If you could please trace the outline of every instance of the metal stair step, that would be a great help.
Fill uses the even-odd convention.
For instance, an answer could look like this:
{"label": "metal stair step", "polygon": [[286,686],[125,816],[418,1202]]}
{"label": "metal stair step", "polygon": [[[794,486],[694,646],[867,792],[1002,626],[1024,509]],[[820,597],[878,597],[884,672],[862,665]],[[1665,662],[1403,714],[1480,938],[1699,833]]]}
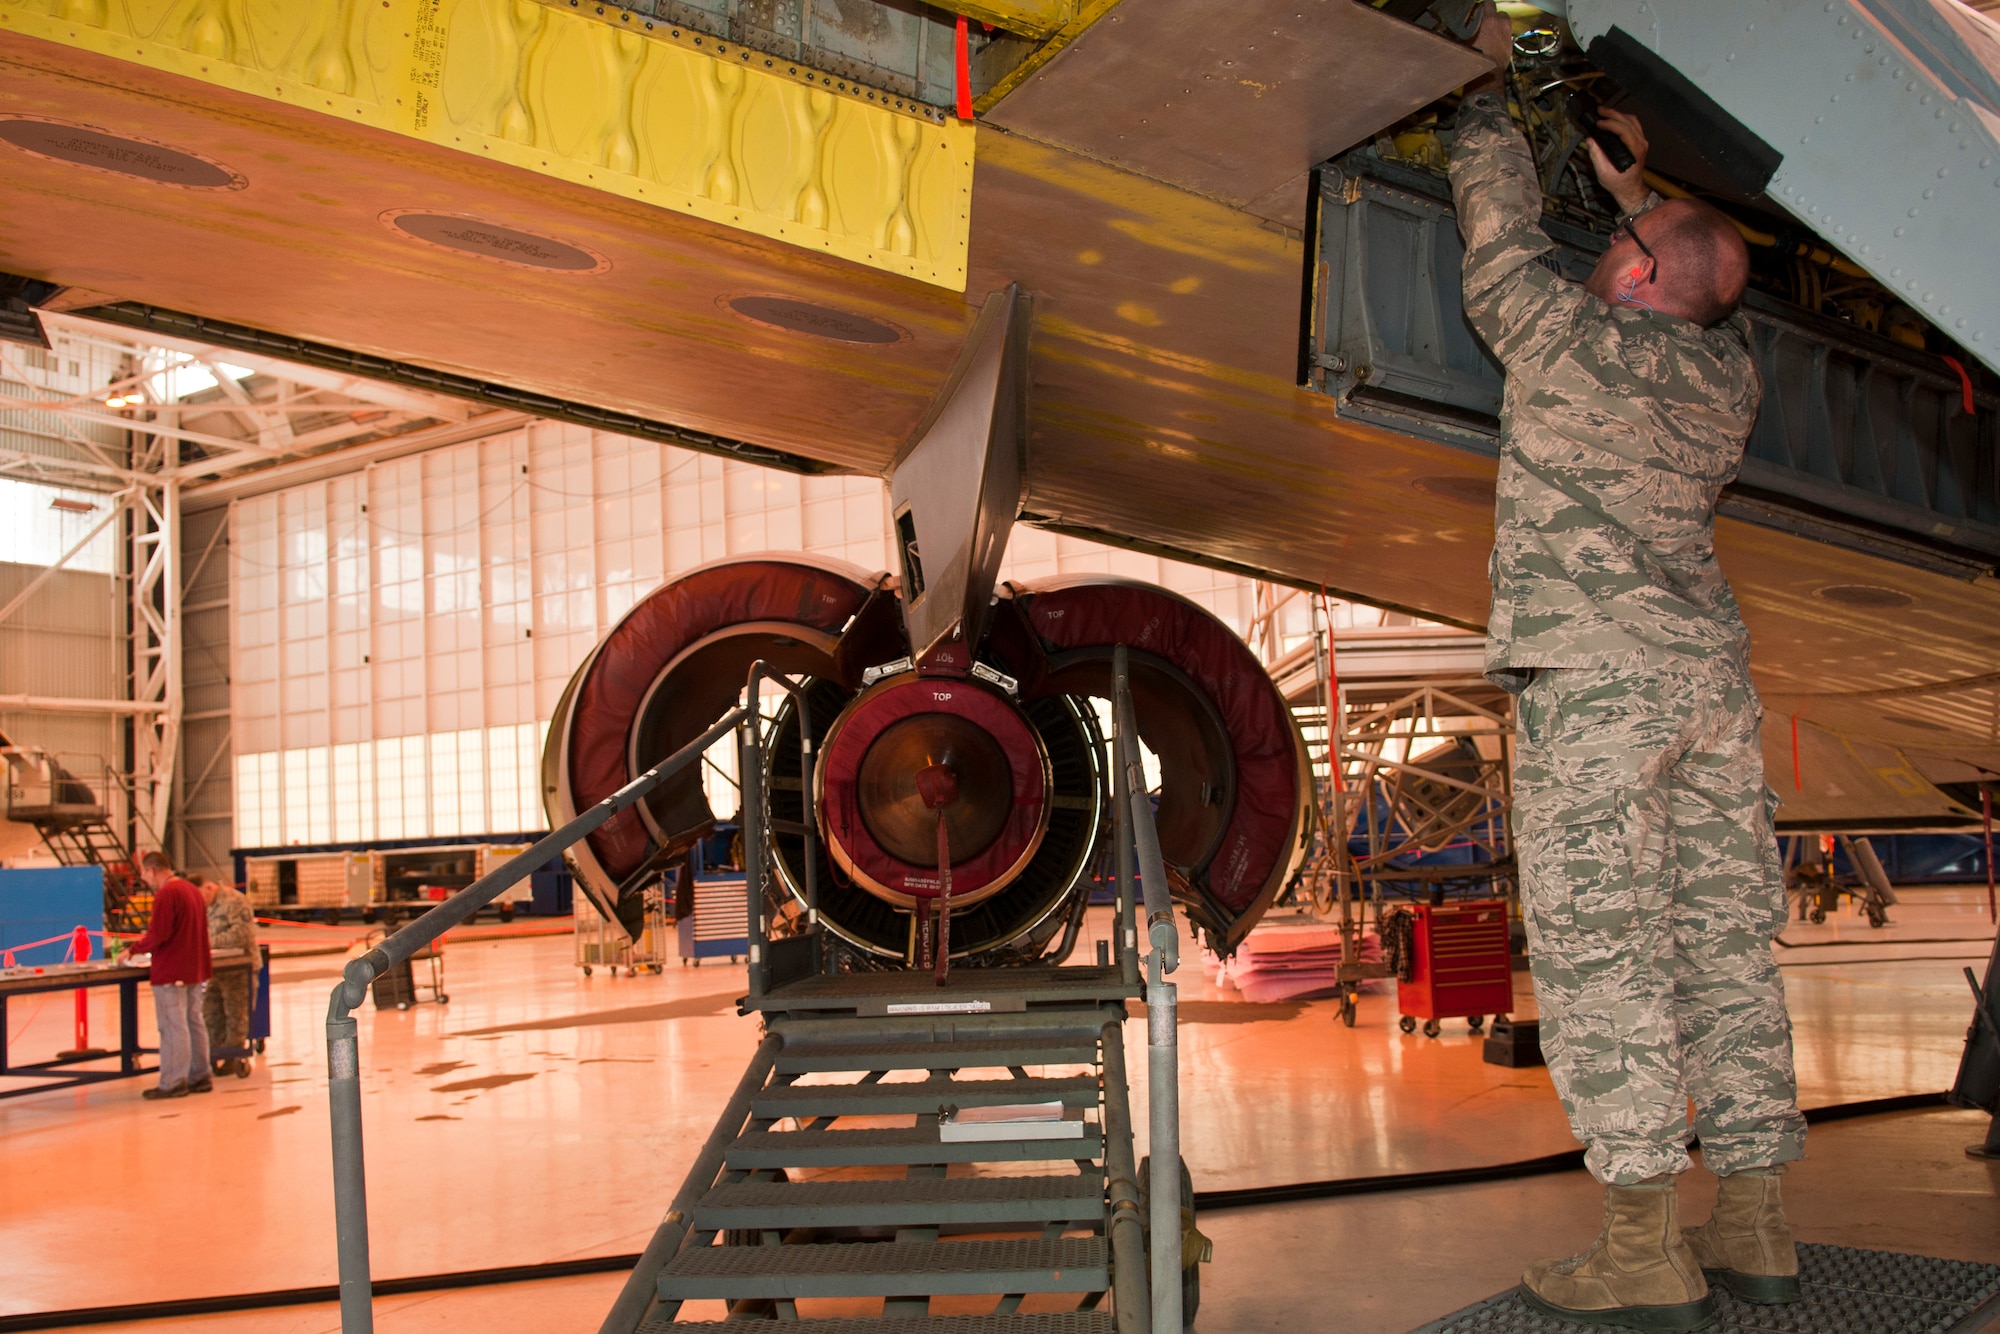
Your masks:
{"label": "metal stair step", "polygon": [[1101,1129],[1086,1122],[1080,1138],[1039,1140],[942,1143],[937,1128],[773,1131],[748,1132],[737,1139],[726,1149],[725,1166],[734,1170],[835,1166],[937,1164],[1015,1161],[1099,1160],[1102,1155]]}
{"label": "metal stair step", "polygon": [[[791,1322],[793,1328],[811,1334],[911,1334],[913,1329],[919,1334],[1115,1334],[1115,1318],[1107,1313],[1092,1311],[1035,1314],[931,1316],[913,1324],[909,1318],[881,1317],[807,1319]],[[683,1331],[707,1329],[728,1330],[740,1334],[744,1322],[678,1322],[652,1320],[640,1325],[636,1334],[679,1334]]]}
{"label": "metal stair step", "polygon": [[871,1181],[741,1182],[714,1187],[694,1209],[694,1230],[856,1226],[907,1226],[1100,1220],[1104,1213],[1104,1174],[1094,1169],[1077,1174],[1033,1177],[920,1178]]}
{"label": "metal stair step", "polygon": [[1100,1239],[807,1244],[767,1246],[706,1246],[680,1252],[659,1275],[658,1292],[662,1300],[956,1295],[1102,1291],[1109,1286],[1106,1244]]}
{"label": "metal stair step", "polygon": [[936,1078],[901,1083],[778,1085],[765,1088],[752,1103],[752,1116],[765,1118],[936,1113],[945,1104],[963,1107],[1059,1102],[1066,1107],[1089,1107],[1098,1104],[1101,1080],[1095,1075],[1048,1078],[989,1080],[959,1080]]}
{"label": "metal stair step", "polygon": [[777,1058],[776,1069],[782,1074],[885,1071],[911,1069],[949,1069],[1080,1064],[1095,1065],[1098,1059],[1098,1043],[1088,1039],[1018,1039],[805,1046],[793,1047],[789,1043]]}

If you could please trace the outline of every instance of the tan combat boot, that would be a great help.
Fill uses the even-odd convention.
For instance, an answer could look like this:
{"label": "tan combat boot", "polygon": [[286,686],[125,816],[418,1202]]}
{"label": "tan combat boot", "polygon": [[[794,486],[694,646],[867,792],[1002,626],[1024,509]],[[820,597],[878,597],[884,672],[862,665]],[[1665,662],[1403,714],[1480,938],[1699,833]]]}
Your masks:
{"label": "tan combat boot", "polygon": [[1678,1224],[1675,1178],[1662,1175],[1632,1186],[1607,1187],[1604,1228],[1589,1250],[1574,1258],[1534,1263],[1523,1277],[1522,1290],[1529,1303],[1547,1313],[1577,1324],[1614,1326],[1647,1331],[1693,1331],[1705,1328],[1715,1319],[1715,1302]]}
{"label": "tan combat boot", "polygon": [[1783,1213],[1779,1180],[1785,1166],[1742,1171],[1720,1178],[1718,1199],[1709,1222],[1684,1231],[1687,1241],[1704,1273],[1747,1302],[1763,1304],[1791,1303],[1801,1299],[1799,1268],[1793,1237]]}

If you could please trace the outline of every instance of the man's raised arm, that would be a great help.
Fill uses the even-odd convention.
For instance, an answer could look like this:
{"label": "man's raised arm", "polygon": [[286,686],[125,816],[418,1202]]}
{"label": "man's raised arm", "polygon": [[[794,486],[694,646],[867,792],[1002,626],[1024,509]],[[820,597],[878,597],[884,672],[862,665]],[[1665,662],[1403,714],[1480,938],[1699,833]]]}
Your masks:
{"label": "man's raised arm", "polygon": [[1539,177],[1525,139],[1508,114],[1506,87],[1499,73],[1510,59],[1512,36],[1507,20],[1490,9],[1474,45],[1498,66],[1495,73],[1468,85],[1459,113],[1450,159],[1450,181],[1466,250],[1463,279],[1465,309],[1472,325],[1504,365],[1512,364],[1558,333],[1565,319],[1584,299],[1582,288],[1558,277],[1535,260],[1555,246],[1541,227],[1542,195]]}

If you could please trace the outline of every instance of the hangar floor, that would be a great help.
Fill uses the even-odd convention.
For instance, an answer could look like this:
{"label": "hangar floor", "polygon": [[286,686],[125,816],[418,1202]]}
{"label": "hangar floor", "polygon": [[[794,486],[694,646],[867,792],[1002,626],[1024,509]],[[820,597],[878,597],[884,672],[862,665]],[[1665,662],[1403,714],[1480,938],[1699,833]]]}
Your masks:
{"label": "hangar floor", "polygon": [[[447,953],[449,1006],[361,1012],[375,1274],[414,1275],[632,1252],[641,1249],[754,1044],[754,1024],[733,1014],[740,973],[716,964],[634,979],[580,976],[567,936],[464,939]],[[256,1074],[199,1099],[147,1104],[138,1080],[0,1101],[0,1315],[313,1286],[332,1281],[331,1211],[321,1017],[339,955],[286,958],[274,966],[275,1035]],[[1188,968],[1181,973],[1184,1143],[1201,1190],[1507,1162],[1574,1147],[1544,1071],[1489,1067],[1460,1023],[1436,1040],[1396,1032],[1392,995],[1364,996],[1358,1028],[1340,1028],[1331,1003],[1251,1005]],[[1202,1330],[1290,1329],[1304,1311],[1340,1311],[1342,1329],[1404,1331],[1508,1286],[1529,1258],[1581,1247],[1595,1229],[1596,1189],[1584,1174],[1231,1210],[1203,1216],[1217,1259],[1203,1274]],[[1940,1090],[1951,1081],[1970,1007],[1960,968],[1987,955],[1983,891],[1912,890],[1881,932],[1847,918],[1789,930],[1780,951],[1796,1026],[1802,1101],[1807,1107]],[[2000,1166],[1962,1156],[1985,1127],[1980,1115],[1931,1109],[1821,1125],[1788,1186],[1802,1239],[2000,1263]],[[441,1330],[594,1331],[623,1276],[607,1274],[378,1299],[383,1334]],[[312,1333],[339,1328],[332,1306],[304,1306],[94,1327]],[[10,1046],[23,1059],[68,1043],[71,1009],[60,999],[10,1012]],[[1697,1171],[1683,1183],[1688,1209],[1702,1217],[1713,1183]],[[1143,1027],[1128,1025],[1134,1069],[1143,1072]]]}

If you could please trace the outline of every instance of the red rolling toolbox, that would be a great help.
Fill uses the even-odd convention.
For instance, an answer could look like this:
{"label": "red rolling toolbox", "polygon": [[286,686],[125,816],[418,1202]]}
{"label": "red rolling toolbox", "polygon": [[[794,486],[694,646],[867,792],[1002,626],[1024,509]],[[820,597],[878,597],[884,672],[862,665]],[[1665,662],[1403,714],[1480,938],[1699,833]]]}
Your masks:
{"label": "red rolling toolbox", "polygon": [[1422,1018],[1427,1036],[1437,1036],[1441,1018],[1470,1018],[1472,1031],[1479,1032],[1487,1016],[1508,1013],[1514,1006],[1507,904],[1495,899],[1440,905],[1415,904],[1409,980],[1398,983],[1398,1000],[1402,1030],[1409,1033]]}

